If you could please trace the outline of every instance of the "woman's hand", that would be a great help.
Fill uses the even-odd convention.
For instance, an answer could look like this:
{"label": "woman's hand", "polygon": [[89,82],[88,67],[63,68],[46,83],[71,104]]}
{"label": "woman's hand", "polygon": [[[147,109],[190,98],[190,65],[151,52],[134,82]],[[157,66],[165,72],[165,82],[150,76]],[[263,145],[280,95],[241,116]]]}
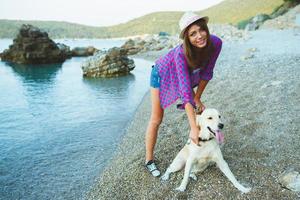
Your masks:
{"label": "woman's hand", "polygon": [[187,103],[185,106],[185,110],[186,110],[189,122],[191,129],[189,136],[192,141],[197,145],[198,145],[199,137],[199,127],[197,126],[195,113],[194,110],[194,109],[191,103]]}
{"label": "woman's hand", "polygon": [[198,127],[197,126],[191,129],[189,137],[193,142],[194,143],[197,145],[199,144],[199,131],[200,131]]}
{"label": "woman's hand", "polygon": [[204,111],[205,107],[202,103],[200,99],[203,92],[206,87],[206,85],[207,85],[209,81],[205,80],[200,80],[199,84],[198,85],[197,91],[194,94],[194,101],[197,107],[197,112],[200,113]]}
{"label": "woman's hand", "polygon": [[196,112],[202,113],[204,111],[205,107],[203,103],[201,102],[200,98],[196,97],[195,96],[194,101],[196,105]]}

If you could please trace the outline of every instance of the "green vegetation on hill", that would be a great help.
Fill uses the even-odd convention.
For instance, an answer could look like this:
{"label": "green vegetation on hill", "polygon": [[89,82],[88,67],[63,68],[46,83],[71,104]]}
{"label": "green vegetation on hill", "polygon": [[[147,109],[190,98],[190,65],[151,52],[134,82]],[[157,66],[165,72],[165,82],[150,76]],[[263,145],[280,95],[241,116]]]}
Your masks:
{"label": "green vegetation on hill", "polygon": [[243,20],[249,19],[249,18],[259,14],[270,14],[276,9],[284,3],[284,1],[282,0],[226,0],[217,5],[207,9],[200,13],[203,13],[207,15],[208,15],[213,23],[230,23],[235,25],[239,22]]}
{"label": "green vegetation on hill", "polygon": [[147,33],[158,33],[162,31],[174,34],[178,32],[178,21],[183,13],[184,12],[155,12],[157,13],[152,13],[141,17],[130,21],[126,23],[114,26],[108,27],[106,28],[108,34],[111,35],[118,37],[134,35],[137,35]]}
{"label": "green vegetation on hill", "polygon": [[[31,24],[40,28],[48,32],[51,38],[102,38],[123,37],[142,34],[148,34],[158,33],[162,31],[172,34],[178,33],[178,20],[184,12],[156,12],[132,20],[126,23],[107,27],[95,27],[76,24],[72,23],[51,21],[32,21],[10,20],[0,20],[0,38],[13,38],[17,34],[18,30],[22,24]],[[281,5],[285,2],[282,0],[225,0],[219,4],[202,11],[201,13],[210,16],[210,23],[230,23],[235,25],[239,22],[250,18],[261,13],[270,14]]]}
{"label": "green vegetation on hill", "polygon": [[106,28],[100,27],[95,27],[82,25],[73,23],[53,21],[36,21],[14,20],[0,20],[0,38],[10,38],[15,37],[18,32],[18,30],[21,26],[23,24],[30,24],[39,28],[49,33],[50,37],[53,38],[88,38],[99,37],[97,34]]}

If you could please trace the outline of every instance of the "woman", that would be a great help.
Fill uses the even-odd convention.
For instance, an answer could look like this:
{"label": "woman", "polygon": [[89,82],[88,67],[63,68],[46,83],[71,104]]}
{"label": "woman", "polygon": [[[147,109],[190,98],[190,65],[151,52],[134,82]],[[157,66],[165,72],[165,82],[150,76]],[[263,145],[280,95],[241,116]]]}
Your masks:
{"label": "woman", "polygon": [[[160,172],[157,168],[154,162],[154,149],[157,138],[158,130],[163,118],[164,109],[175,102],[180,97],[183,103],[177,106],[178,108],[185,109],[191,130],[189,136],[194,143],[198,145],[198,139],[199,129],[196,124],[194,108],[199,108],[202,110],[205,108],[200,99],[208,81],[212,79],[214,66],[222,47],[222,41],[216,36],[210,34],[207,25],[208,17],[202,17],[191,12],[187,12],[182,17],[179,22],[181,32],[179,37],[183,39],[183,43],[172,49],[164,56],[158,59],[152,69],[150,81],[151,91],[152,112],[148,126],[145,140],[146,146],[146,169],[154,176],[159,176]],[[198,86],[196,93],[192,88]]]}

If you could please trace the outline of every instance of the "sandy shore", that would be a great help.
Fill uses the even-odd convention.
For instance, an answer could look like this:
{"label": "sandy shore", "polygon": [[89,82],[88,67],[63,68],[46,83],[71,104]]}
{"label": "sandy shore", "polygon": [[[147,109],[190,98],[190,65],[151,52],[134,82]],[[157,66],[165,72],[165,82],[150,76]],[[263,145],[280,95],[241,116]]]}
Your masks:
{"label": "sandy shore", "polygon": [[[144,136],[150,113],[150,98],[148,93],[144,98],[127,130],[127,132],[114,157],[99,178],[97,182],[88,194],[86,199],[225,199],[300,199],[300,194],[281,187],[278,180],[279,175],[288,168],[293,168],[300,173],[300,136],[299,132],[300,124],[300,39],[300,31],[290,30],[260,30],[252,33],[252,38],[247,41],[239,42],[224,42],[222,51],[215,68],[214,77],[208,85],[202,100],[207,107],[217,108],[225,118],[225,144],[222,149],[223,154],[231,169],[237,178],[242,184],[252,187],[252,191],[247,194],[241,194],[215,166],[208,168],[204,173],[198,174],[198,181],[190,181],[186,192],[178,192],[174,190],[180,183],[183,176],[182,171],[173,175],[168,183],[163,183],[157,178],[150,176],[144,168]],[[185,112],[176,110],[174,105],[166,110],[164,120],[159,131],[159,136],[156,148],[156,158],[159,168],[164,172],[167,167],[178,152],[184,145],[188,137],[188,122]],[[164,52],[148,52],[138,56],[150,60],[154,60]]]}

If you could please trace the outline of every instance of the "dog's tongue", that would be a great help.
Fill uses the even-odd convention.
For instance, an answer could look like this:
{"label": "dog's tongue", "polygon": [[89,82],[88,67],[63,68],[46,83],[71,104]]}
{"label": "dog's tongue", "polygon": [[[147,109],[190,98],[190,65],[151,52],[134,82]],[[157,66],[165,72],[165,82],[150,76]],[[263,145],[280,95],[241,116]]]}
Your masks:
{"label": "dog's tongue", "polygon": [[221,144],[224,142],[224,135],[221,131],[217,130],[219,131],[216,131],[216,138],[218,143]]}

